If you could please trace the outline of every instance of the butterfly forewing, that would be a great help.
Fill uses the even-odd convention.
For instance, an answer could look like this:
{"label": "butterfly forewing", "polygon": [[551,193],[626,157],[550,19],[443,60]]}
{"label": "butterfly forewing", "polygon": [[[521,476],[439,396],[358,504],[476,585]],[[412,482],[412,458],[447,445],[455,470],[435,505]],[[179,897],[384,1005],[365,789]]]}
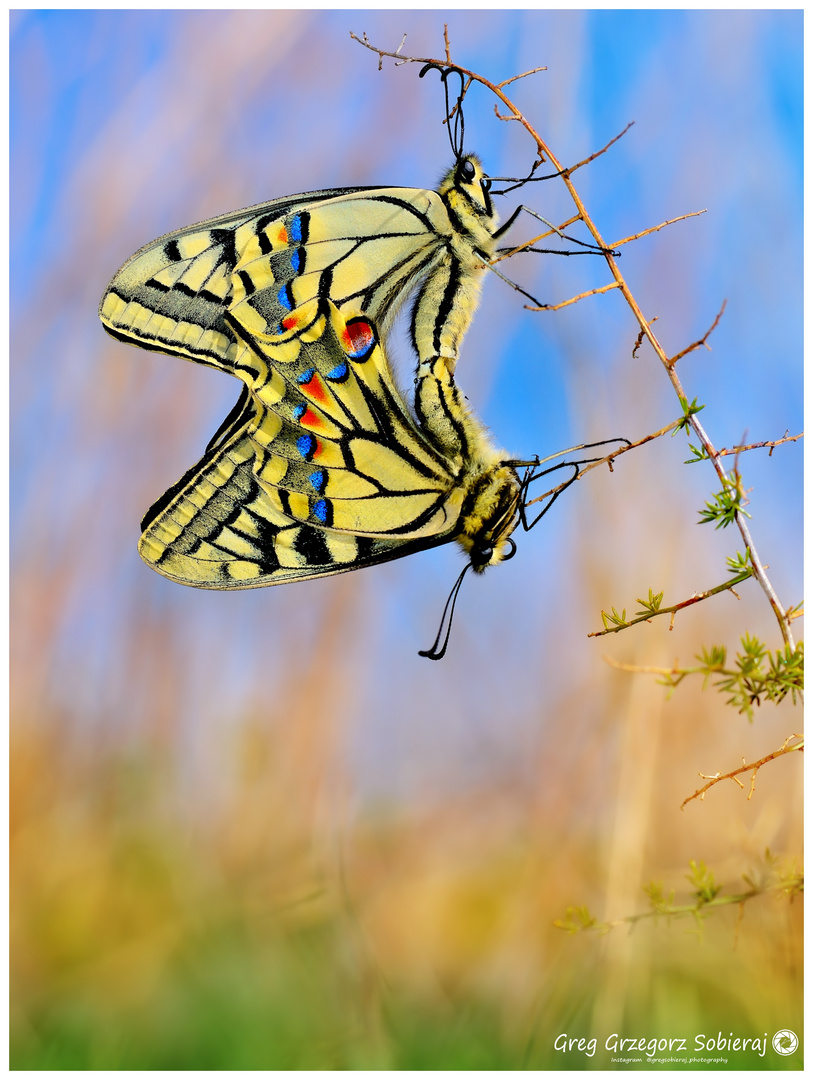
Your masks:
{"label": "butterfly forewing", "polygon": [[364,311],[385,334],[399,306],[412,291],[421,287],[412,325],[413,342],[422,361],[438,353],[454,357],[477,303],[484,256],[494,250],[491,235],[497,222],[486,194],[484,206],[465,197],[466,188],[481,189],[485,176],[475,158],[461,162],[476,162],[473,179],[459,179],[460,161],[446,177],[439,192],[408,188],[335,189],[284,198],[210,220],[163,237],[137,252],[113,278],[100,306],[100,317],[110,333],[130,343],[179,354],[201,363],[232,369],[242,355],[224,315],[229,310],[253,333],[280,333],[290,312],[314,300],[330,299],[342,310]]}

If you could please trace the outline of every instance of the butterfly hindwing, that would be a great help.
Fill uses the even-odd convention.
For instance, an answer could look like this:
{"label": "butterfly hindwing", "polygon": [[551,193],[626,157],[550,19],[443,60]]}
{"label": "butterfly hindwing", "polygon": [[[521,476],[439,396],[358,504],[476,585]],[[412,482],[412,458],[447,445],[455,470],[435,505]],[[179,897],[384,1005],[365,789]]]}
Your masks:
{"label": "butterfly hindwing", "polygon": [[[289,487],[289,477],[303,475],[296,467],[296,454],[305,456],[310,473],[303,488],[310,494],[311,485],[323,493],[330,509],[330,525],[336,529],[360,533],[408,537],[429,536],[449,530],[460,503],[448,493],[455,475],[448,462],[414,424],[395,386],[375,328],[365,316],[346,317],[329,301],[297,311],[299,323],[289,339],[253,337],[252,344],[276,374],[284,372],[287,389],[282,401],[265,399],[277,416],[293,422],[297,436],[293,455],[290,425],[281,429],[279,443],[270,448],[273,455],[279,444],[293,459],[278,486]],[[291,348],[300,350],[297,361],[285,362]],[[266,386],[259,385],[255,392],[264,399]]]}
{"label": "butterfly hindwing", "polygon": [[395,545],[384,540],[327,532],[323,528],[306,525],[281,510],[255,475],[256,447],[245,433],[237,434],[196,465],[146,516],[139,551],[146,562],[165,576],[187,585],[218,589],[232,589],[265,586],[340,572],[387,559]]}
{"label": "butterfly hindwing", "polygon": [[200,461],[146,514],[140,552],[156,570],[183,583],[215,588],[251,587],[340,572],[390,558],[449,539],[457,526],[464,496],[453,471],[410,418],[392,378],[374,326],[364,315],[346,317],[329,301],[310,303],[292,313],[284,335],[252,335],[231,315],[228,319],[248,361],[236,372],[246,385],[240,403]]}

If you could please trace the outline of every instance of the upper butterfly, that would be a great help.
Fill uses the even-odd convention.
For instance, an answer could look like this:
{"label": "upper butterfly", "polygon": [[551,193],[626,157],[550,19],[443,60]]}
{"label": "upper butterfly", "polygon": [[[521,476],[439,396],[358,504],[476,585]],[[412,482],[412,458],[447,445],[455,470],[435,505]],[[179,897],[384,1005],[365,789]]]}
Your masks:
{"label": "upper butterfly", "polygon": [[109,333],[125,342],[172,353],[215,367],[234,364],[242,347],[224,316],[229,310],[248,331],[271,335],[283,333],[291,311],[313,300],[330,300],[341,310],[360,310],[374,320],[384,338],[401,303],[417,288],[411,321],[411,335],[420,366],[445,356],[452,371],[479,297],[483,270],[495,253],[497,239],[513,222],[514,216],[500,229],[489,192],[490,181],[476,155],[460,155],[436,191],[410,188],[344,188],[293,195],[203,222],[167,235],[145,246],[128,260],[111,281],[100,303],[100,318]]}

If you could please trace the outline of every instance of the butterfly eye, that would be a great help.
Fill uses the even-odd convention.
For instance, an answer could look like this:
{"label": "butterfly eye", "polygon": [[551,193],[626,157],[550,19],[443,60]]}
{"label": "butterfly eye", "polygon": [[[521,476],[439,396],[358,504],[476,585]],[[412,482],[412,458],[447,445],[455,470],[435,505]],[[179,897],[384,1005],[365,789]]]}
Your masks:
{"label": "butterfly eye", "polygon": [[474,178],[476,174],[475,166],[471,160],[465,159],[460,166],[460,178],[465,183],[470,183]]}
{"label": "butterfly eye", "polygon": [[471,551],[471,564],[475,570],[479,572],[489,565],[493,556],[493,548],[490,544],[482,547],[477,547]]}

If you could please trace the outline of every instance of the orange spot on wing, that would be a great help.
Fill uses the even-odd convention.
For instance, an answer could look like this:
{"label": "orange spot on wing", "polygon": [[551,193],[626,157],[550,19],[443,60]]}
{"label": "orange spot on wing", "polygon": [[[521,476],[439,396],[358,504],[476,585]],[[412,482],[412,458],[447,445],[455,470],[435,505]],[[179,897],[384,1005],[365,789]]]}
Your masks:
{"label": "orange spot on wing", "polygon": [[314,428],[318,429],[324,426],[322,417],[309,408],[308,408],[300,419],[300,423],[303,427]]}
{"label": "orange spot on wing", "polygon": [[327,396],[324,385],[318,375],[315,373],[308,382],[302,385],[301,389],[315,400],[319,402],[326,402]]}

